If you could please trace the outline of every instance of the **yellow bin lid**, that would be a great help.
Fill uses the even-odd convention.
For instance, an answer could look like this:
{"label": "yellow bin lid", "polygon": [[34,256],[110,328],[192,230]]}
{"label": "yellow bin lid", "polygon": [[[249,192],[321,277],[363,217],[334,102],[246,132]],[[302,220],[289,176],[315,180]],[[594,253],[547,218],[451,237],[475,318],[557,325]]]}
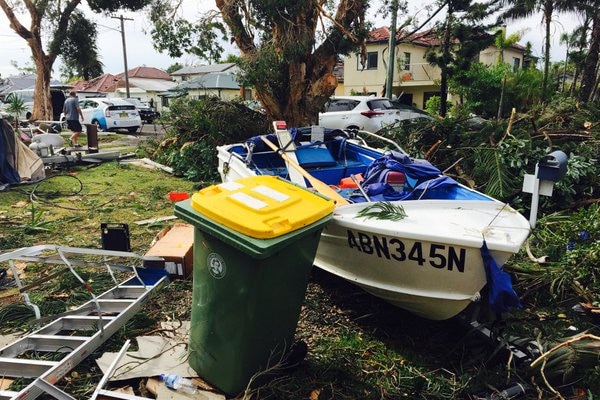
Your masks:
{"label": "yellow bin lid", "polygon": [[211,220],[250,237],[262,239],[269,239],[289,233],[320,220],[330,214],[334,208],[334,201],[326,199],[307,190],[274,176],[255,176],[210,186],[194,193],[190,202],[193,209]]}

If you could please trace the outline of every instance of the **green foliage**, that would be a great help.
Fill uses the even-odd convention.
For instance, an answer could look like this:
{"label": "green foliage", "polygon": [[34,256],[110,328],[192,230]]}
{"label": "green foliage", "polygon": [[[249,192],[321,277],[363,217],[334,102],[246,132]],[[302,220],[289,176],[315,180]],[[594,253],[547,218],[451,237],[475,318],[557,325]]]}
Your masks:
{"label": "green foliage", "polygon": [[177,62],[167,67],[166,72],[170,73],[170,74],[183,68],[185,66]]}
{"label": "green foliage", "polygon": [[83,13],[79,11],[75,11],[71,17],[71,21],[67,30],[67,36],[65,40],[62,44],[61,54],[66,70],[70,72],[68,78],[75,76],[79,76],[86,80],[102,75],[103,71],[103,65],[99,60],[99,56],[97,44],[97,33],[96,24],[87,19]]}
{"label": "green foliage", "polygon": [[[600,271],[597,267],[600,262],[600,207],[597,203],[585,208],[581,208],[574,212],[559,212],[547,215],[539,219],[531,242],[532,252],[537,255],[547,255],[547,261],[542,268],[529,266],[524,263],[519,263],[518,267],[522,268],[520,278],[520,285],[524,286],[531,285],[532,280],[541,279],[548,284],[549,293],[555,301],[573,300],[587,302],[600,306]],[[530,296],[537,298],[546,294],[530,292]]]}
{"label": "green foliage", "polygon": [[14,115],[16,126],[20,125],[19,124],[19,116],[27,111],[24,100],[18,95],[10,94],[8,97],[9,106],[5,109],[10,113],[13,113]]}
{"label": "green foliage", "polygon": [[481,63],[475,63],[465,70],[457,71],[449,82],[450,91],[465,100],[463,106],[468,111],[486,118],[496,118],[500,98],[500,94],[504,86],[504,96],[503,103],[506,116],[510,114],[511,108],[514,107],[518,110],[528,109],[533,105],[539,103],[541,96],[541,89],[542,73],[534,68],[521,69],[514,73],[507,64],[488,66]]}
{"label": "green foliage", "polygon": [[150,32],[156,49],[161,52],[165,51],[172,57],[180,57],[186,52],[207,60],[211,62],[218,62],[224,50],[221,43],[226,40],[225,26],[211,15],[206,15],[198,21],[193,22],[176,17],[177,8],[172,5],[168,0],[155,0],[150,11],[150,17],[153,27]]}
{"label": "green foliage", "polygon": [[44,217],[45,210],[38,210],[33,201],[30,206],[30,220],[28,223],[21,225],[25,234],[35,234],[39,232],[45,232],[50,231],[54,229],[53,224],[51,221],[44,220],[43,215]]}
{"label": "green foliage", "polygon": [[357,214],[357,216],[362,217],[366,219],[371,219],[387,220],[398,221],[404,219],[407,215],[402,205],[384,201],[382,202],[375,202],[371,204],[360,210]]}
{"label": "green foliage", "polygon": [[[440,96],[432,96],[427,100],[425,110],[428,114],[433,115],[431,116],[439,115],[440,106],[441,100]],[[450,101],[447,101],[447,110],[451,110],[453,105]]]}
{"label": "green foliage", "polygon": [[451,92],[456,94],[466,102],[462,105],[469,111],[485,118],[488,118],[496,116],[502,83],[503,78],[507,71],[507,69],[504,65],[491,67],[480,63],[474,63],[468,69],[459,71],[449,80],[449,87]]}
{"label": "green foliage", "polygon": [[95,12],[104,12],[108,13],[117,11],[120,9],[126,9],[134,11],[139,10],[150,4],[150,0],[87,0],[87,3],[91,9]]}
{"label": "green foliage", "polygon": [[170,126],[165,139],[153,150],[155,159],[174,168],[175,172],[193,181],[213,181],[218,179],[217,167],[216,146],[236,142],[260,134],[269,133],[269,125],[264,115],[251,110],[240,102],[225,102],[213,96],[196,100],[185,98],[178,99],[170,105],[170,111],[164,117],[164,122]]}
{"label": "green foliage", "polygon": [[[176,7],[167,0],[155,0],[151,11],[152,35],[157,49],[166,51],[172,56],[180,56],[185,53],[192,53],[206,59],[214,59],[222,53],[222,43],[226,40],[236,44],[240,51],[238,80],[245,86],[252,87],[271,120],[285,120],[291,125],[303,125],[316,121],[320,110],[335,90],[335,80],[332,75],[338,57],[358,50],[368,34],[369,26],[365,21],[365,13],[368,6],[367,1],[317,3],[285,0],[251,1],[240,6],[235,2],[217,2],[220,13],[209,12],[199,16],[180,16]],[[329,18],[322,18],[325,7],[331,16],[335,15],[335,23]]]}

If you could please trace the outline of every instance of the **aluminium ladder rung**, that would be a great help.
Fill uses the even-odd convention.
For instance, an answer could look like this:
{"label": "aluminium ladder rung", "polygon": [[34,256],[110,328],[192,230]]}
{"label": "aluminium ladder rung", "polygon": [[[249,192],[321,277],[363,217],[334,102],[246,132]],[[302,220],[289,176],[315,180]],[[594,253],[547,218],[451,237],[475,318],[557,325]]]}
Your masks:
{"label": "aluminium ladder rung", "polygon": [[37,333],[42,334],[55,334],[62,331],[86,331],[97,330],[100,322],[105,326],[117,317],[113,316],[102,316],[100,320],[98,316],[89,316],[65,316],[41,328]]}
{"label": "aluminium ladder rung", "polygon": [[104,389],[99,391],[98,395],[95,400],[152,400],[146,397],[142,397],[125,393],[122,393],[114,391],[104,390]]}
{"label": "aluminium ladder rung", "polygon": [[42,375],[54,367],[58,366],[61,362],[55,361],[23,359],[16,358],[0,357],[0,369],[2,377],[13,377],[36,378]]}
{"label": "aluminium ladder rung", "polygon": [[0,400],[9,400],[16,397],[19,393],[19,392],[4,390],[0,390]]}
{"label": "aluminium ladder rung", "polygon": [[72,351],[83,343],[90,339],[89,337],[77,336],[64,336],[37,334],[31,334],[20,339],[4,348],[0,349],[0,357],[16,357],[27,351],[50,352],[59,352],[64,353]]}
{"label": "aluminium ladder rung", "polygon": [[98,295],[98,299],[135,299],[142,295],[145,291],[145,288],[142,286],[124,285],[120,285],[115,287],[111,290],[99,296]]}

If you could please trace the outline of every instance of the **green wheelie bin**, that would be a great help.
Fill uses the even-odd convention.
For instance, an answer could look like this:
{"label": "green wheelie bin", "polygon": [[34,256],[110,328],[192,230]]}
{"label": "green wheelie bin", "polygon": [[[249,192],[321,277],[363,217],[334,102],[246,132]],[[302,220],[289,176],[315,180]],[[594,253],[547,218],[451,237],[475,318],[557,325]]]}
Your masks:
{"label": "green wheelie bin", "polygon": [[280,362],[292,344],[312,265],[323,226],[330,220],[334,202],[282,179],[271,176],[257,176],[211,186],[197,192],[189,199],[175,204],[175,215],[194,225],[193,276],[193,294],[189,349],[189,363],[199,376],[227,394],[237,395],[250,384],[261,382],[264,372]]}

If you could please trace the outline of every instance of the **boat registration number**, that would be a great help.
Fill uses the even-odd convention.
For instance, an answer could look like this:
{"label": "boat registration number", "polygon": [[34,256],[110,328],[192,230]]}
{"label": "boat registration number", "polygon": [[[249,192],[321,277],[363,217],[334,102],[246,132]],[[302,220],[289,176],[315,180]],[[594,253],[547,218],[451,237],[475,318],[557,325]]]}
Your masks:
{"label": "boat registration number", "polygon": [[381,237],[376,235],[371,235],[361,232],[354,232],[347,229],[347,242],[349,247],[359,252],[400,262],[411,261],[416,263],[420,266],[430,266],[439,269],[455,270],[459,272],[464,272],[466,260],[466,249],[449,245],[416,241],[406,242],[398,238]]}

